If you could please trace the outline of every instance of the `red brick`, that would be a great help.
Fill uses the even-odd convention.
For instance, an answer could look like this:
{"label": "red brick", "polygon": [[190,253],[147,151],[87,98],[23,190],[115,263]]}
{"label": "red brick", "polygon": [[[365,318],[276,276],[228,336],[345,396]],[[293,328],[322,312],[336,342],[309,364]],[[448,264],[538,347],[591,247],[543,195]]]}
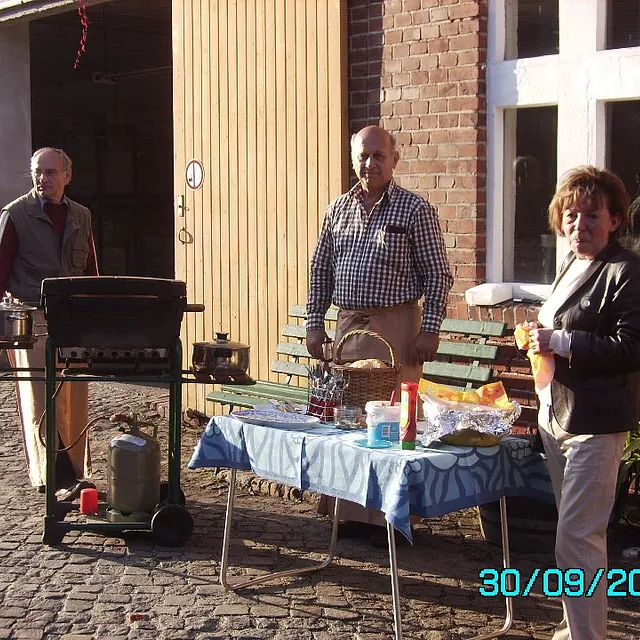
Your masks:
{"label": "red brick", "polygon": [[421,38],[421,31],[420,27],[410,28],[404,29],[402,38],[403,42],[408,42],[419,41]]}
{"label": "red brick", "polygon": [[[430,138],[430,131],[417,131],[411,134],[411,142],[415,144],[428,143]],[[422,125],[422,119],[421,117],[421,127]]]}
{"label": "red brick", "polygon": [[[429,82],[433,84],[446,82],[448,77],[448,70],[441,68],[437,68],[429,71]],[[439,90],[437,95],[442,95]]]}
{"label": "red brick", "polygon": [[413,86],[409,85],[401,88],[401,99],[408,102],[410,108],[414,102],[419,100],[420,96],[420,88]]}
{"label": "red brick", "polygon": [[408,58],[404,58],[402,61],[402,69],[407,71],[411,71],[418,70],[420,66],[420,60],[416,57],[412,57]]}
{"label": "red brick", "polygon": [[429,71],[415,71],[411,73],[411,83],[414,85],[428,84],[429,80]]}
{"label": "red brick", "polygon": [[437,129],[432,131],[430,137],[430,143],[435,144],[444,143],[449,142],[449,130]]}
{"label": "red brick", "polygon": [[472,190],[468,190],[457,188],[449,193],[448,203],[473,203],[477,201],[477,192]]}
{"label": "red brick", "polygon": [[406,101],[398,102],[392,104],[393,111],[393,115],[398,116],[403,116],[410,115],[412,111],[412,106],[410,102]]}
{"label": "red brick", "polygon": [[421,26],[421,38],[426,41],[430,41],[432,39],[439,37],[439,30],[438,26],[429,23],[427,26]]}
{"label": "red brick", "polygon": [[406,12],[419,10],[421,7],[421,0],[404,0],[403,5],[403,10]]}
{"label": "red brick", "polygon": [[412,141],[412,133],[408,132],[398,132],[395,136],[398,145],[410,145]]}
{"label": "red brick", "polygon": [[433,24],[433,22],[444,21],[448,20],[449,16],[448,9],[444,8],[436,7],[430,10],[430,20]]}
{"label": "red brick", "polygon": [[441,53],[449,51],[449,39],[443,37],[429,41],[427,45],[427,49],[428,53]]}
{"label": "red brick", "polygon": [[418,175],[420,189],[425,190],[429,190],[435,188],[436,184],[436,175]]}
{"label": "red brick", "polygon": [[410,26],[412,23],[412,14],[405,12],[401,13],[395,14],[393,16],[393,26],[397,28],[402,27]]}
{"label": "red brick", "polygon": [[454,52],[447,52],[439,55],[438,58],[438,62],[441,67],[455,67],[458,63],[459,57],[461,54]]}
{"label": "red brick", "polygon": [[430,113],[440,113],[448,111],[448,100],[443,98],[436,99],[432,99],[430,102]]}
{"label": "red brick", "polygon": [[411,113],[414,114],[421,115],[429,113],[429,100],[413,100],[410,105],[411,109]]}
{"label": "red brick", "polygon": [[464,2],[456,6],[452,6],[449,10],[449,15],[452,20],[457,20],[463,18],[467,18],[477,16],[480,14],[480,8],[477,2]]}
{"label": "red brick", "polygon": [[430,130],[437,128],[438,119],[437,116],[429,114],[430,115],[424,115],[420,117],[420,128]]}
{"label": "red brick", "polygon": [[463,51],[458,52],[459,62],[460,65],[465,65],[479,62],[486,59],[486,53],[485,51],[481,57],[480,51],[476,49],[471,50]]}
{"label": "red brick", "polygon": [[427,53],[427,47],[428,43],[424,41],[414,42],[409,44],[409,55],[419,55]]}
{"label": "red brick", "polygon": [[414,25],[423,24],[430,24],[430,15],[429,10],[423,9],[418,11],[413,12],[412,17],[412,21]]}
{"label": "red brick", "polygon": [[462,96],[464,97],[449,98],[449,111],[477,111],[481,106],[484,107],[484,100],[476,96]]}
{"label": "red brick", "polygon": [[414,116],[406,116],[401,118],[401,130],[416,130],[419,126],[419,118]]}
{"label": "red brick", "polygon": [[438,97],[452,97],[458,95],[459,86],[457,83],[443,82],[438,85]]}
{"label": "red brick", "polygon": [[468,142],[475,141],[479,139],[480,132],[476,129],[466,128],[459,128],[451,132],[451,136],[450,138],[452,142]]}
{"label": "red brick", "polygon": [[403,157],[410,159],[417,158],[419,153],[419,148],[416,146],[405,146],[403,149],[402,153]]}
{"label": "red brick", "polygon": [[476,33],[481,33],[481,25],[479,20],[475,19],[473,20],[465,20],[459,24],[459,34]]}
{"label": "red brick", "polygon": [[460,26],[458,22],[452,22],[448,23],[444,23],[439,25],[439,29],[440,35],[446,37],[451,36],[458,35]]}
{"label": "red brick", "polygon": [[[392,30],[386,30],[384,33],[384,44],[387,45],[396,44],[402,42],[402,29],[396,29]],[[468,37],[467,35],[463,37]]]}
{"label": "red brick", "polygon": [[432,98],[437,97],[437,85],[424,84],[419,87],[420,93],[420,99],[428,99]]}
{"label": "red brick", "polygon": [[[419,146],[420,152],[420,159],[432,159],[437,158],[438,154],[437,146],[430,144],[421,144],[417,146]],[[432,132],[428,132],[429,136],[430,136]]]}
{"label": "red brick", "polygon": [[451,128],[458,127],[460,119],[460,116],[457,114],[440,114],[438,117],[438,127],[443,128]]}
{"label": "red brick", "polygon": [[392,14],[397,13],[402,11],[402,4],[401,0],[387,0],[383,5],[385,14]]}
{"label": "red brick", "polygon": [[481,69],[477,66],[467,65],[465,66],[457,66],[449,70],[449,78],[453,81],[476,80],[482,77]]}
{"label": "red brick", "polygon": [[382,66],[382,73],[386,74],[391,73],[400,72],[402,68],[402,64],[403,60],[399,59],[394,59],[392,60],[385,60]]}
{"label": "red brick", "polygon": [[478,34],[466,34],[453,37],[449,39],[449,49],[453,51],[459,51],[463,50],[476,49],[482,46],[482,36]]}
{"label": "red brick", "polygon": [[410,54],[410,45],[405,43],[400,43],[402,44],[397,44],[393,45],[392,50],[392,57],[395,59],[407,58]]}
{"label": "red brick", "polygon": [[402,73],[398,73],[393,76],[393,86],[398,87],[407,86],[410,82],[411,74],[408,72],[404,72]]}

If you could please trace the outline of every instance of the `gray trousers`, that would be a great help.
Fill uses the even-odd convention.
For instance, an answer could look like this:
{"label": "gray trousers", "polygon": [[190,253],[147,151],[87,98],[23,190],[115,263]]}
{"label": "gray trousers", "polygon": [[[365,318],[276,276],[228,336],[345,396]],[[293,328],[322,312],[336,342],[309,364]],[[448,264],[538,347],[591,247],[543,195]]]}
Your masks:
{"label": "gray trousers", "polygon": [[595,435],[574,435],[565,431],[550,414],[548,405],[542,405],[539,414],[540,433],[546,454],[558,511],[558,522],[555,552],[557,565],[560,570],[577,569],[584,571],[585,591],[599,569],[604,568],[603,578],[591,597],[562,597],[563,619],[556,628],[553,640],[605,640],[607,624],[607,542],[606,531],[614,502],[618,470],[627,432]]}

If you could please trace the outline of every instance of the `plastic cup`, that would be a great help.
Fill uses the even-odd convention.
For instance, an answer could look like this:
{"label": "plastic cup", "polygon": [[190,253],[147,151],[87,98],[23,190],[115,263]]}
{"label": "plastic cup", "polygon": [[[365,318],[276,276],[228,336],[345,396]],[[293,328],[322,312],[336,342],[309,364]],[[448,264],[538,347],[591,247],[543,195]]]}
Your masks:
{"label": "plastic cup", "polygon": [[86,488],[81,490],[80,497],[80,512],[89,515],[94,515],[98,513],[98,492],[96,488]]}

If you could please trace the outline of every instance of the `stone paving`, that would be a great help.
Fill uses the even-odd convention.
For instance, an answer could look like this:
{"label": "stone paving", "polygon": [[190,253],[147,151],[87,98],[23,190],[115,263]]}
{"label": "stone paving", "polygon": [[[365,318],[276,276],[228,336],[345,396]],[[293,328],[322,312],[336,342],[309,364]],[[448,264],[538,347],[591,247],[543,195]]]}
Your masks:
{"label": "stone paving", "polygon": [[[309,577],[284,579],[270,586],[226,593],[217,581],[226,497],[226,473],[210,470],[188,471],[185,466],[201,430],[197,425],[184,424],[182,486],[196,527],[185,548],[160,547],[145,533],[113,538],[87,532],[69,533],[57,548],[41,544],[44,499],[27,484],[12,382],[0,386],[0,477],[2,481],[0,531],[0,639],[152,639],[335,640],[342,639],[380,640],[394,637],[387,552],[362,541],[339,540],[337,559],[328,568]],[[481,539],[475,509],[417,523],[415,546],[398,548],[404,633],[407,639],[456,640],[501,627],[504,607],[499,600],[479,596],[478,570],[483,567],[501,567],[501,550]],[[321,559],[330,531],[329,519],[315,515],[314,496],[302,496],[277,485],[253,480],[246,473],[236,500],[235,538],[229,555],[232,568],[241,561],[245,569],[232,569],[230,579],[280,569],[300,567]],[[93,417],[127,409],[137,411],[159,424],[163,443],[166,435],[166,391],[156,388],[116,383],[90,383],[91,413]],[[558,598],[544,598],[538,585],[529,597],[514,599],[516,621],[508,638],[549,639],[560,610]],[[628,640],[640,637],[639,598],[624,597],[611,600],[609,639]],[[113,425],[99,422],[91,431],[96,485],[104,491],[106,448],[116,432]],[[640,532],[619,527],[610,539],[610,566],[634,569],[638,560],[623,560],[623,548],[640,545]],[[535,567],[553,567],[551,553],[512,553],[512,565],[528,577]]]}

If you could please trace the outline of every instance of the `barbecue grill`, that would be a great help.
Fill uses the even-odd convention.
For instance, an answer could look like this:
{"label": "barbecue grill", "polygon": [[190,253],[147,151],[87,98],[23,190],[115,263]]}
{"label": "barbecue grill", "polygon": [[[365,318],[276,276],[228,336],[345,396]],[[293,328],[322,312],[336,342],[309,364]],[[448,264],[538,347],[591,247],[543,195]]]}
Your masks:
{"label": "barbecue grill", "polygon": [[[46,511],[43,538],[45,544],[59,544],[67,531],[88,529],[93,531],[134,530],[150,530],[161,544],[181,545],[189,538],[193,527],[193,520],[183,505],[184,497],[180,490],[182,349],[179,335],[184,311],[204,311],[204,305],[188,305],[186,299],[186,284],[182,281],[152,278],[109,276],[46,278],[41,285],[42,303],[48,327],[45,373],[46,401]],[[64,520],[73,507],[57,501],[54,493],[55,475],[56,412],[53,401],[57,381],[72,383],[79,380],[138,381],[159,381],[169,386],[170,417],[168,455],[168,480],[164,501],[159,504],[153,514],[132,514],[118,521],[108,518],[94,518],[86,522]],[[60,364],[67,366],[60,376]]]}

